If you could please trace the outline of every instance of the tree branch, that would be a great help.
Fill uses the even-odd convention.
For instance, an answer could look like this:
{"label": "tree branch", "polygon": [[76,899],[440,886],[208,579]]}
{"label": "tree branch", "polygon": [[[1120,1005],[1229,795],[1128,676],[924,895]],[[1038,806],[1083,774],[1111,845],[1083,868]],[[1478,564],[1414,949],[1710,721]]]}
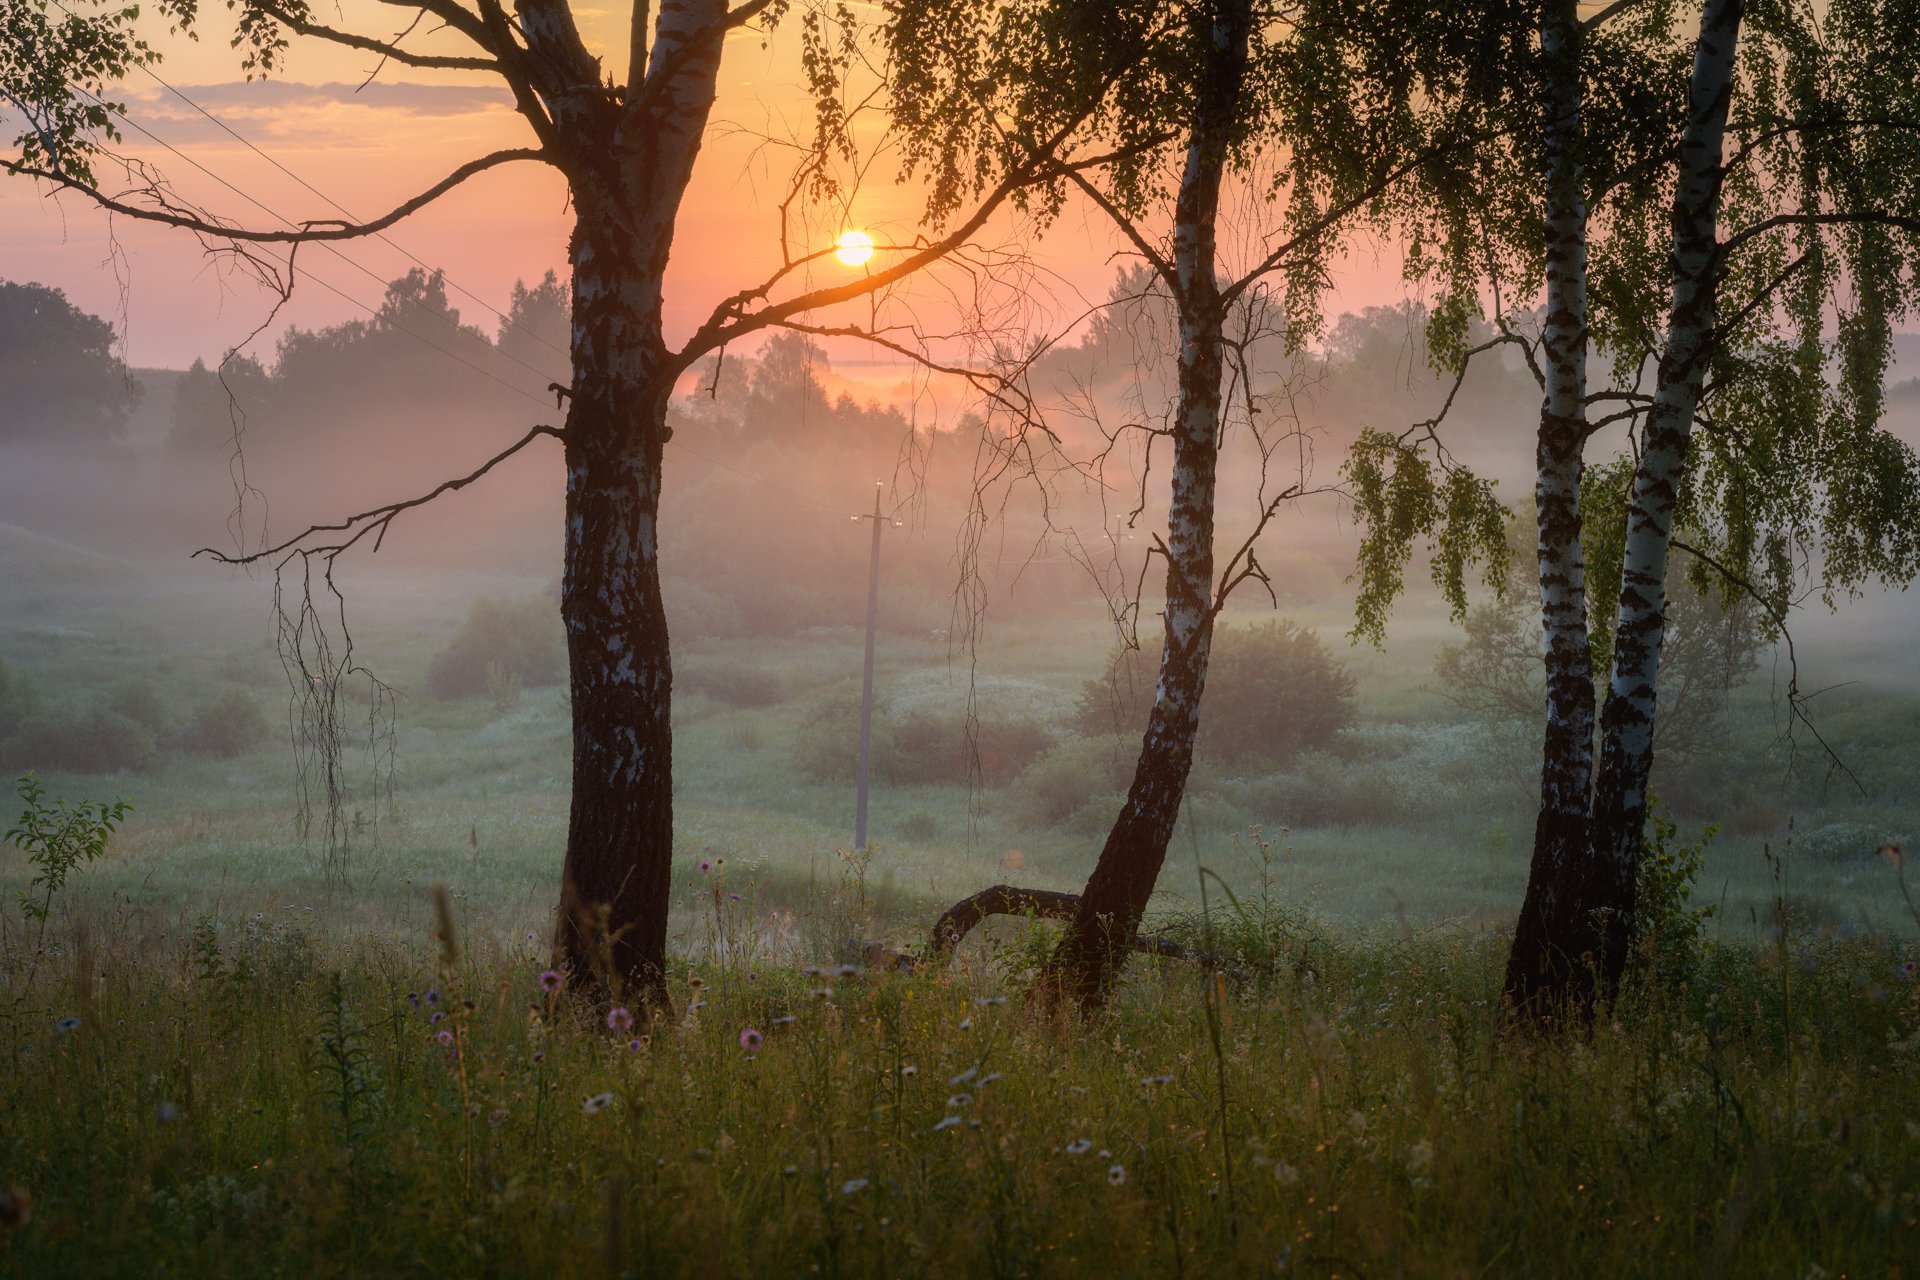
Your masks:
{"label": "tree branch", "polygon": [[[525,435],[466,475],[444,482],[422,496],[383,505],[336,523],[315,524],[284,542],[255,552],[232,555],[207,547],[193,553],[194,558],[205,556],[224,565],[248,565],[285,554],[321,557],[330,562],[371,534],[375,534],[374,551],[378,551],[392,522],[405,511],[425,505],[445,493],[464,489],[544,435],[563,439],[562,429],[536,424]],[[336,532],[344,536],[337,542],[308,547],[301,545],[314,535]]]}
{"label": "tree branch", "polygon": [[543,149],[516,148],[497,151],[464,164],[435,185],[378,218],[362,223],[323,219],[304,222],[298,230],[266,231],[223,225],[198,216],[163,207],[155,208],[128,203],[124,197],[111,196],[68,174],[0,159],[0,169],[17,175],[41,179],[82,194],[109,211],[140,220],[186,229],[207,236],[246,243],[299,243],[362,238],[383,231],[473,177],[500,165],[522,160],[550,160]]}
{"label": "tree branch", "polygon": [[[262,4],[259,8],[294,33],[353,48],[380,54],[383,58],[416,68],[461,69],[500,72],[502,67],[497,59],[491,58],[416,54],[401,48],[396,41],[371,37],[306,20],[277,5]],[[432,12],[422,5],[418,7],[424,12]]]}

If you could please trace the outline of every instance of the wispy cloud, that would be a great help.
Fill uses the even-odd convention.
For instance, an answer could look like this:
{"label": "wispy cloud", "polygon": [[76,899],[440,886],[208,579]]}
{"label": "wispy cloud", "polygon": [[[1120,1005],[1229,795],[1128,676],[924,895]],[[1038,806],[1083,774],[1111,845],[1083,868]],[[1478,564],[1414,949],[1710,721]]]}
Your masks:
{"label": "wispy cloud", "polygon": [[[271,80],[231,82],[180,86],[182,93],[209,110],[279,111],[297,107],[344,105],[433,117],[461,116],[512,105],[505,88],[490,86],[433,85],[407,82],[374,82],[363,86],[342,82],[313,84]],[[152,100],[157,104],[168,103],[189,110],[180,100],[160,89]]]}

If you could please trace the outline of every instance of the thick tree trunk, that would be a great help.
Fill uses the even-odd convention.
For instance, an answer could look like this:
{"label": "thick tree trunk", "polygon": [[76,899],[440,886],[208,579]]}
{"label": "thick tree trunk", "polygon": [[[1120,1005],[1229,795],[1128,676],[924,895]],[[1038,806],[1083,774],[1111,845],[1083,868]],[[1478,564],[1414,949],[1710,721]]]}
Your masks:
{"label": "thick tree trunk", "polygon": [[1667,576],[1675,507],[1686,464],[1693,417],[1712,352],[1717,317],[1718,215],[1724,141],[1743,6],[1742,0],[1709,0],[1703,13],[1689,93],[1689,113],[1679,152],[1680,173],[1673,206],[1673,283],[1666,348],[1661,357],[1654,402],[1645,425],[1628,518],[1613,664],[1601,729],[1601,761],[1595,789],[1591,836],[1596,893],[1584,903],[1601,937],[1593,968],[1603,998],[1613,990],[1623,971],[1632,930],[1637,871],[1646,814],[1660,656],[1664,637]]}
{"label": "thick tree trunk", "polygon": [[1252,15],[1247,0],[1220,0],[1205,28],[1208,56],[1196,97],[1190,143],[1175,212],[1173,260],[1180,317],[1179,383],[1167,538],[1163,652],[1155,695],[1130,790],[1069,925],[1048,965],[1048,976],[1060,993],[1089,1008],[1101,1004],[1131,945],[1157,881],[1180,808],[1192,761],[1214,625],[1214,514],[1223,367],[1221,298],[1215,273],[1217,211],[1230,134],[1245,72]]}
{"label": "thick tree trunk", "polygon": [[666,409],[673,379],[661,341],[657,278],[634,254],[635,240],[624,220],[583,207],[573,247],[575,376],[566,427],[567,495],[562,611],[567,639],[573,723],[572,795],[557,937],[558,950],[577,984],[603,983],[622,997],[653,1003],[665,1000],[664,969],[672,846],[671,663],[657,552]]}
{"label": "thick tree trunk", "polygon": [[[714,102],[727,0],[672,0],[660,7],[646,80],[636,66],[626,103],[606,96],[592,67],[579,67],[549,95],[568,150],[567,165],[577,222],[570,250],[573,277],[572,393],[566,428],[567,500],[562,612],[567,636],[573,723],[572,797],[556,933],[557,956],[577,986],[603,985],[613,996],[661,1007],[666,1004],[665,961],[673,838],[670,650],[661,589],[658,531],[667,408],[682,363],[666,349],[662,335],[663,285],[678,216]],[[518,10],[532,37],[573,48],[579,44],[564,10],[524,4]]]}
{"label": "thick tree trunk", "polygon": [[1511,1006],[1535,1018],[1550,1017],[1579,978],[1581,953],[1593,947],[1578,908],[1587,859],[1595,703],[1586,613],[1580,489],[1588,427],[1585,404],[1589,330],[1587,284],[1587,211],[1581,154],[1583,93],[1579,18],[1574,0],[1552,0],[1542,21],[1541,50],[1549,81],[1544,105],[1547,309],[1542,337],[1544,395],[1538,432],[1536,489],[1539,595],[1543,627],[1546,698],[1539,808],[1527,890],[1509,957],[1505,988]]}

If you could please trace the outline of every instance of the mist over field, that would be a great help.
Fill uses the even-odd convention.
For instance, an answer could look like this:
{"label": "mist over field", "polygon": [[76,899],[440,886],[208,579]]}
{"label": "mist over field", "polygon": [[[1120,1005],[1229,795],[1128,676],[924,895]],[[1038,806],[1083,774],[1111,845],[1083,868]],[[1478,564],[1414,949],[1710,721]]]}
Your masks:
{"label": "mist over field", "polygon": [[[543,931],[565,819],[568,737],[559,621],[561,465],[550,441],[395,521],[377,555],[365,542],[335,566],[342,602],[320,601],[336,642],[343,608],[359,663],[394,691],[391,723],[347,717],[345,884],[327,887],[324,827],[300,831],[298,765],[269,567],[235,570],[191,553],[267,546],[314,524],[428,491],[486,459],[533,420],[563,367],[564,297],[552,280],[524,291],[493,334],[462,322],[441,281],[420,272],[395,284],[378,319],[283,337],[270,361],[230,361],[225,388],[208,369],[107,371],[83,389],[125,420],[91,433],[16,409],[0,466],[0,655],[9,677],[0,756],[65,793],[134,796],[137,808],[104,865],[73,892],[173,913],[317,904],[382,929],[404,928],[419,908],[398,886],[443,880],[486,928]],[[720,856],[751,880],[768,918],[799,911],[850,844],[868,537],[850,518],[882,487],[883,533],[872,862],[882,927],[905,945],[943,905],[999,878],[1070,891],[1084,878],[1125,785],[1141,703],[1113,684],[1117,600],[1136,585],[1163,506],[1132,518],[1144,455],[1127,435],[1096,473],[1104,435],[1165,395],[1164,320],[1136,307],[1059,346],[1034,379],[1054,396],[1063,438],[1041,484],[995,472],[958,394],[935,395],[915,370],[784,335],[688,380],[673,409],[663,554],[676,664],[677,876]],[[1427,365],[1417,310],[1341,315],[1324,340],[1290,356],[1276,340],[1261,351],[1257,386],[1287,421],[1269,473],[1323,492],[1291,500],[1258,545],[1274,597],[1249,584],[1225,615],[1229,635],[1289,622],[1314,635],[1353,688],[1339,727],[1308,743],[1272,737],[1201,754],[1160,898],[1176,910],[1195,901],[1202,866],[1242,893],[1267,874],[1293,904],[1345,927],[1497,931],[1510,925],[1525,877],[1538,730],[1505,693],[1445,665],[1469,640],[1416,568],[1382,648],[1352,640],[1355,533],[1339,469],[1360,426],[1415,422],[1437,410],[1449,385]],[[1920,699],[1912,596],[1878,591],[1794,612],[1792,632],[1819,739],[1788,716],[1786,655],[1754,626],[1742,661],[1693,673],[1701,713],[1660,769],[1655,790],[1685,833],[1717,825],[1700,881],[1727,935],[1761,936],[1778,897],[1763,850],[1790,851],[1792,906],[1828,928],[1906,931],[1912,925],[1876,848],[1914,830],[1920,797],[1904,735]],[[1520,498],[1536,391],[1517,362],[1474,367],[1450,413],[1451,448]],[[1223,469],[1221,542],[1243,537],[1258,506],[1258,457],[1244,439]],[[1906,440],[1920,424],[1920,338],[1901,338],[1889,381],[1889,423]],[[1159,610],[1149,574],[1140,620]],[[675,936],[698,927],[687,898]]]}

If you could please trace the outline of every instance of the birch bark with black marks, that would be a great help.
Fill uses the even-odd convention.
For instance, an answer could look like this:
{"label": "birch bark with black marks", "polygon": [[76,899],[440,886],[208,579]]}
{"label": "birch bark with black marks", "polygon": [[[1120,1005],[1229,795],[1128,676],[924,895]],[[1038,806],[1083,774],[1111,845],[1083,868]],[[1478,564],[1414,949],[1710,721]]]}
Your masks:
{"label": "birch bark with black marks", "polygon": [[681,366],[662,340],[663,286],[676,220],[716,95],[722,42],[714,36],[727,16],[724,0],[686,0],[661,6],[650,67],[671,69],[663,85],[649,74],[646,93],[625,104],[608,99],[589,81],[572,102],[570,132],[581,140],[573,184],[578,219],[570,248],[573,288],[573,384],[566,429],[566,526],[562,610],[567,639],[573,720],[572,792],[555,948],[576,981],[600,980],[651,1004],[666,1000],[664,966],[672,848],[671,654],[661,583],[658,528],[668,406]]}
{"label": "birch bark with black marks", "polygon": [[1553,1012],[1543,1004],[1563,980],[1569,960],[1568,941],[1581,933],[1575,886],[1587,857],[1595,704],[1587,622],[1580,491],[1587,434],[1588,218],[1583,160],[1581,25],[1574,0],[1550,0],[1541,23],[1541,56],[1545,71],[1544,146],[1546,309],[1540,347],[1544,391],[1536,447],[1538,580],[1545,675],[1545,729],[1536,830],[1527,890],[1509,957],[1505,988],[1510,1003],[1536,1017]]}
{"label": "birch bark with black marks", "polygon": [[1216,273],[1216,230],[1223,176],[1247,65],[1252,16],[1249,0],[1220,0],[1203,19],[1205,64],[1197,86],[1186,156],[1175,207],[1173,257],[1178,323],[1178,383],[1167,539],[1163,652],[1156,689],[1130,789],[1065,932],[1048,964],[1048,976],[1061,994],[1089,1007],[1100,1005],[1131,947],[1166,855],[1190,772],[1214,624],[1214,511],[1222,404],[1224,309]]}
{"label": "birch bark with black marks", "polygon": [[1665,347],[1660,359],[1654,400],[1647,417],[1628,515],[1612,669],[1601,724],[1601,750],[1592,811],[1590,868],[1581,903],[1592,948],[1571,976],[1565,995],[1583,1005],[1612,993],[1622,975],[1632,931],[1637,871],[1646,816],[1659,665],[1666,617],[1666,591],[1675,509],[1685,469],[1695,411],[1713,351],[1717,320],[1717,275],[1721,264],[1718,224],[1725,138],[1744,0],[1709,0],[1702,17],[1689,91],[1688,117],[1679,148],[1680,169],[1672,213],[1672,290]]}

